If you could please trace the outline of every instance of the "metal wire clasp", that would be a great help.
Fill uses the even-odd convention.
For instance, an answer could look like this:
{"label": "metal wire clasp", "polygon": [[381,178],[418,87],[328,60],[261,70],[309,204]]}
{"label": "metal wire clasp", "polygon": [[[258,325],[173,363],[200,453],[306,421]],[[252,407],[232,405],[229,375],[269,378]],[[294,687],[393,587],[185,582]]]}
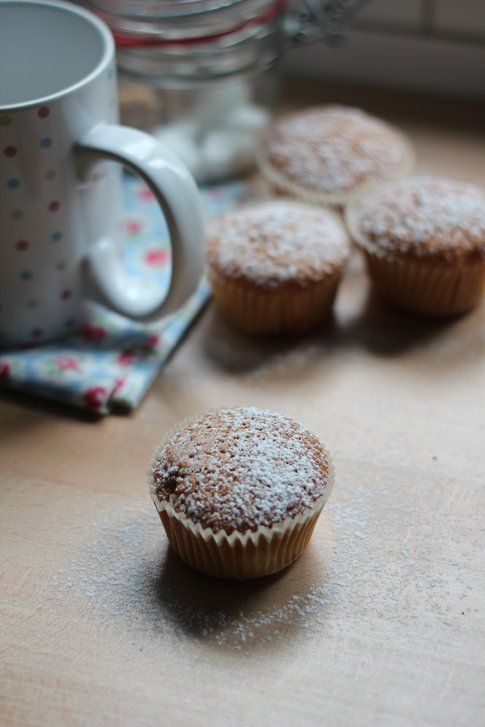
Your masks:
{"label": "metal wire clasp", "polygon": [[303,0],[305,8],[301,10],[296,10],[292,12],[288,12],[284,20],[284,48],[320,41],[324,41],[335,46],[345,39],[345,29],[353,15],[359,11],[362,6],[369,0]]}

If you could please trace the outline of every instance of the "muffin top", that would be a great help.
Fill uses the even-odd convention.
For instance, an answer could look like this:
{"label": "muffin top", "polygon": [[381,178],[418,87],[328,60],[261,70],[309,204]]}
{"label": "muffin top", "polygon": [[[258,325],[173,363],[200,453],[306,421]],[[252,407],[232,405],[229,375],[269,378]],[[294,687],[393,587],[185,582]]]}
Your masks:
{"label": "muffin top", "polygon": [[408,143],[399,132],[383,121],[368,114],[357,108],[333,105],[312,108],[286,116],[274,123],[270,128],[262,158],[266,162],[287,181],[305,189],[324,195],[345,197],[354,192],[360,186],[371,181],[391,179],[399,176],[409,168],[411,160],[411,151]]}
{"label": "muffin top", "polygon": [[377,188],[356,201],[348,213],[349,226],[357,241],[369,250],[415,257],[440,258],[444,260],[470,259],[485,256],[485,192],[472,185],[436,177],[422,176],[405,179],[385,188]]}
{"label": "muffin top", "polygon": [[210,266],[225,277],[262,288],[273,289],[283,287],[304,287],[320,281],[328,275],[340,270],[349,255],[350,245],[347,233],[340,219],[332,212],[289,200],[267,202],[222,215],[216,222],[209,239],[207,257]]}
{"label": "muffin top", "polygon": [[235,530],[241,533],[263,526],[269,527],[311,508],[325,492],[329,482],[330,465],[328,453],[316,437],[296,422],[277,412],[255,408],[219,409],[196,419],[170,438],[156,457],[153,470],[153,482],[159,503],[170,502],[175,511],[183,513],[195,523],[215,531],[223,529],[229,534]]}

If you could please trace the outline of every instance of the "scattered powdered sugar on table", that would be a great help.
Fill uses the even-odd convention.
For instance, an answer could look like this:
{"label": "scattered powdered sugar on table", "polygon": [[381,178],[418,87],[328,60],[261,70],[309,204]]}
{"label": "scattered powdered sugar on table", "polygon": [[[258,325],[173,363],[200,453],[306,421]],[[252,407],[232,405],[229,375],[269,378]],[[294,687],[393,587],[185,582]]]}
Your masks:
{"label": "scattered powdered sugar on table", "polygon": [[198,639],[210,639],[220,646],[231,646],[237,649],[256,641],[263,643],[280,640],[288,636],[288,628],[304,632],[324,625],[324,608],[341,601],[342,582],[329,586],[319,584],[311,585],[304,594],[292,593],[282,599],[280,593],[274,606],[257,607],[260,590],[278,588],[278,580],[265,586],[263,580],[246,583],[234,583],[215,580],[196,573],[182,565],[176,557],[162,549],[163,537],[161,527],[155,514],[151,518],[145,507],[125,507],[113,518],[107,518],[96,524],[97,536],[79,547],[78,559],[53,577],[51,584],[56,599],[62,601],[68,591],[74,599],[85,604],[106,623],[118,629],[123,622],[132,636],[157,635],[177,641],[191,636]]}
{"label": "scattered powdered sugar on table", "polygon": [[289,200],[262,203],[224,214],[214,223],[208,246],[208,261],[210,266],[230,277],[242,277],[254,283],[270,288],[289,282],[302,285],[312,282],[317,282],[341,267],[351,252],[347,233],[339,217],[333,212]]}
{"label": "scattered powdered sugar on table", "polygon": [[348,192],[361,183],[374,179],[389,179],[396,175],[405,165],[409,156],[407,145],[402,136],[389,125],[357,108],[329,105],[295,113],[274,123],[270,130],[265,155],[268,163],[285,177],[305,188],[328,194]]}
{"label": "scattered powdered sugar on table", "polygon": [[167,441],[155,460],[153,474],[156,495],[160,502],[170,502],[176,511],[181,512],[203,527],[243,532],[262,526],[267,527],[310,509],[325,492],[329,481],[329,465],[328,454],[318,438],[298,423],[278,412],[249,407],[216,410],[198,418],[184,427]]}
{"label": "scattered powdered sugar on table", "polygon": [[[406,627],[417,624],[424,629],[431,623],[448,627],[456,617],[456,593],[462,609],[477,610],[476,595],[467,581],[462,566],[476,547],[472,534],[464,541],[449,531],[441,536],[427,516],[426,521],[420,521],[419,510],[403,493],[394,472],[390,481],[366,483],[357,479],[361,463],[356,461],[334,499],[327,504],[313,541],[305,556],[282,574],[258,581],[239,583],[219,581],[198,574],[184,566],[168,551],[165,537],[154,508],[147,508],[142,499],[91,522],[89,536],[82,542],[73,534],[72,561],[53,578],[49,593],[60,608],[68,596],[88,609],[97,622],[124,632],[130,640],[144,644],[166,639],[178,644],[194,639],[227,649],[253,649],[270,643],[283,645],[318,632],[333,633],[347,638],[349,630],[359,633],[360,623],[396,635],[396,623]],[[430,559],[432,538],[442,537],[442,559],[438,563]]]}
{"label": "scattered powdered sugar on table", "polygon": [[288,376],[294,376],[300,372],[304,371],[312,365],[321,361],[322,354],[325,350],[325,344],[319,343],[307,343],[301,344],[292,349],[280,352],[275,354],[271,357],[266,356],[259,366],[248,372],[246,376],[247,380],[252,381],[264,380],[269,377]]}
{"label": "scattered powdered sugar on table", "polygon": [[227,372],[238,375],[250,381],[262,379],[272,376],[293,376],[320,361],[323,353],[328,353],[332,343],[330,335],[327,339],[306,338],[301,341],[293,341],[289,343],[252,341],[235,339],[229,341],[224,337],[211,336],[205,343],[210,359],[220,368]]}
{"label": "scattered powdered sugar on table", "polygon": [[387,188],[374,191],[357,203],[354,211],[351,215],[351,225],[356,229],[358,238],[363,237],[369,246],[391,252],[439,255],[449,259],[471,252],[481,252],[485,257],[485,193],[475,186],[445,179],[424,176],[405,179]]}

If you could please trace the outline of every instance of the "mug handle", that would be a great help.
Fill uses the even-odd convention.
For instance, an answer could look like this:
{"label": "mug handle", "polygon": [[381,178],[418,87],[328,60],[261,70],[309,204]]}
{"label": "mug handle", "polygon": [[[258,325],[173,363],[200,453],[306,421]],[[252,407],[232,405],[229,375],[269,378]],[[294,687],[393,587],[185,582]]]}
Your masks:
{"label": "mug handle", "polygon": [[97,126],[82,138],[75,147],[83,156],[88,152],[87,161],[91,163],[91,154],[119,162],[133,171],[148,185],[162,209],[170,235],[172,259],[172,274],[168,292],[128,279],[118,253],[120,248],[114,240],[103,239],[92,245],[87,255],[89,270],[103,297],[115,311],[139,321],[156,319],[179,308],[195,292],[203,270],[204,248],[204,223],[199,193],[191,174],[171,151],[148,134],[128,127],[107,124]]}

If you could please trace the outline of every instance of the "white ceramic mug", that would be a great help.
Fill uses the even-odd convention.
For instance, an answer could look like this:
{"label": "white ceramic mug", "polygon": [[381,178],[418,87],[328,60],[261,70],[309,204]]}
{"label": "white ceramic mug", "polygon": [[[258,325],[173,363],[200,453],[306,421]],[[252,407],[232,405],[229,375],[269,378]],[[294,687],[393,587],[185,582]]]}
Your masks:
{"label": "white ceramic mug", "polygon": [[[198,192],[190,174],[171,151],[143,132],[117,125],[117,100],[113,38],[107,26],[92,14],[76,6],[52,0],[0,0],[0,346],[43,342],[71,331],[82,322],[85,299],[95,296],[122,314],[137,319],[153,318],[177,309],[195,289],[203,266],[203,222]],[[172,279],[168,294],[159,286],[147,287],[143,281],[134,281],[125,273],[120,254],[119,235],[121,189],[121,166],[106,160],[115,160],[135,171],[152,189],[165,215],[172,243]]]}

